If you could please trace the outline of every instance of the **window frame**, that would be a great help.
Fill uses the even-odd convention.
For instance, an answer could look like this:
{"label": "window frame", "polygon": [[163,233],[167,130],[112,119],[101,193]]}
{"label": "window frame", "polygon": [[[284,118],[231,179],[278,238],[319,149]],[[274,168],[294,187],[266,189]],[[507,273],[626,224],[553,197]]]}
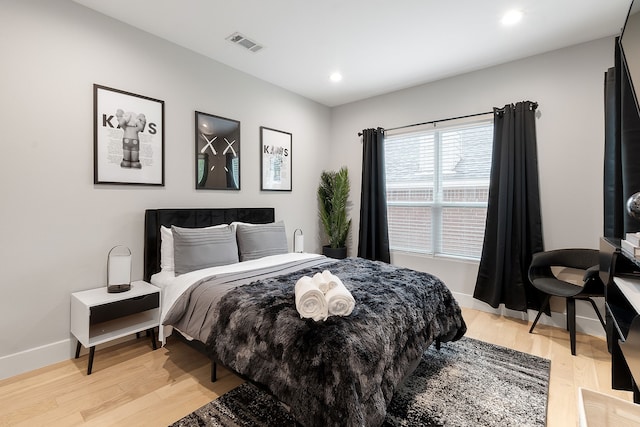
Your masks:
{"label": "window frame", "polygon": [[490,113],[464,120],[458,120],[453,123],[429,123],[429,127],[396,133],[390,136],[397,137],[409,135],[433,134],[434,170],[432,183],[433,187],[432,200],[413,201],[409,200],[387,200],[388,218],[389,216],[389,207],[430,208],[431,218],[428,232],[430,235],[429,246],[421,250],[414,248],[394,246],[390,240],[390,251],[400,253],[474,261],[479,261],[482,248],[481,242],[478,256],[444,252],[443,245],[444,241],[442,237],[446,230],[443,220],[443,214],[446,208],[479,209],[484,209],[484,215],[485,221],[482,227],[483,237],[486,226],[486,215],[488,207],[488,190],[490,178],[491,158],[489,160],[486,183],[487,201],[461,201],[445,200],[444,193],[444,177],[442,153],[443,140],[442,134],[449,131],[473,127],[491,126],[491,151],[493,144],[493,115]]}

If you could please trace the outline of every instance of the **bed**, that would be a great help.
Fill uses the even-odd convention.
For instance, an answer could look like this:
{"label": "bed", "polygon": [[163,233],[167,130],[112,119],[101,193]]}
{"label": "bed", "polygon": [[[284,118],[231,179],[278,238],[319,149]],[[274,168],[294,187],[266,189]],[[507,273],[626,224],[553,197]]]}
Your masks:
{"label": "bed", "polygon": [[[282,249],[283,225],[276,222],[273,208],[236,208],[230,209],[154,209],[145,211],[145,280],[162,287],[162,324],[159,336],[163,343],[170,334],[176,334],[212,359],[212,380],[215,379],[215,365],[219,363],[246,379],[266,389],[288,407],[293,416],[304,426],[378,426],[383,423],[388,405],[395,391],[416,366],[424,352],[431,344],[458,340],[467,330],[458,305],[448,288],[436,276],[379,262],[355,258],[336,260],[313,254],[291,254]],[[180,263],[178,251],[183,232],[197,234],[201,228],[219,226],[222,230],[206,231],[206,235],[225,235],[227,224],[237,224],[232,230],[237,240],[238,262],[171,273],[162,268],[162,227],[174,227],[176,272]],[[294,286],[299,277],[313,275],[326,269],[340,278],[356,302],[349,316],[330,316],[323,322],[301,317],[296,309]],[[247,235],[257,235],[253,244],[260,246],[275,236],[280,249],[274,253],[246,245]],[[225,251],[216,250],[214,257]]]}

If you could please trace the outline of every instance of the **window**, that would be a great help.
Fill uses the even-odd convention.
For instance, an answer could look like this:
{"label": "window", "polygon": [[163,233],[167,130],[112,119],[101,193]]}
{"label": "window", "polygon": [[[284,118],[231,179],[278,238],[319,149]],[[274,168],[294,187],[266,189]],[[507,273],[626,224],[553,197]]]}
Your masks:
{"label": "window", "polygon": [[387,204],[390,246],[391,250],[476,259],[481,256],[486,216],[492,151],[493,129],[493,119],[489,118],[471,123],[443,126],[441,121],[436,128],[385,136],[385,149]]}

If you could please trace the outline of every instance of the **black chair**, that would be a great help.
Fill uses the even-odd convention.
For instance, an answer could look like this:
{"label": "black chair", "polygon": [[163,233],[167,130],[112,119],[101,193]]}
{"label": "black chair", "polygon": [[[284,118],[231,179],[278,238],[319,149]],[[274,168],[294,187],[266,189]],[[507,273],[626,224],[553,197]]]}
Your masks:
{"label": "black chair", "polygon": [[[592,297],[604,297],[604,285],[599,276],[599,251],[594,249],[558,249],[534,254],[528,273],[529,280],[535,288],[546,294],[539,311],[528,333],[532,333],[541,315],[549,306],[549,300],[553,296],[566,298],[567,329],[570,335],[571,347],[571,354],[575,356],[576,352],[575,330],[576,332],[575,301],[580,300],[589,301],[594,309],[602,326],[606,330],[605,323]],[[583,286],[578,285],[559,279],[554,274],[551,267],[561,267],[584,270]]]}

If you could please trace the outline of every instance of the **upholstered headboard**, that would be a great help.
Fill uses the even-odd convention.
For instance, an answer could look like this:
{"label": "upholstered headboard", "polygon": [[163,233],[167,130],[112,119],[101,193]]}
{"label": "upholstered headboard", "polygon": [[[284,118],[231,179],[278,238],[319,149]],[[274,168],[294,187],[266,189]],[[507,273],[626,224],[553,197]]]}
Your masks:
{"label": "upholstered headboard", "polygon": [[267,223],[274,222],[275,218],[274,208],[195,208],[191,209],[183,208],[175,209],[149,209],[145,211],[144,263],[144,280],[149,282],[152,275],[160,271],[160,251],[161,245],[160,228],[163,224],[166,228],[172,225],[189,228],[196,228],[222,224],[229,224],[235,221],[251,223]]}

